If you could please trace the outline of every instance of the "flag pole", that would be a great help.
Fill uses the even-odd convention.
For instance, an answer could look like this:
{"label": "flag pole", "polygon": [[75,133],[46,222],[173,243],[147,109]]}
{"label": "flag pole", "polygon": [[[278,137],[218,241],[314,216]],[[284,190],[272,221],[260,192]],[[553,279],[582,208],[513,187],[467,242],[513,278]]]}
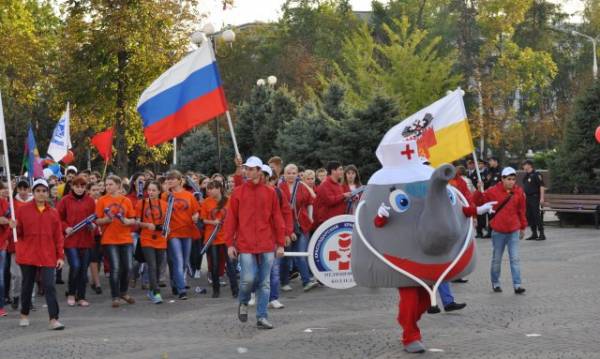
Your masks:
{"label": "flag pole", "polygon": [[240,155],[233,126],[229,110],[228,111],[227,109],[226,114],[228,125],[232,139],[233,144],[236,156],[239,157]]}
{"label": "flag pole", "polygon": [[107,168],[109,160],[106,160],[105,163],[104,170],[103,168],[102,180],[104,180],[106,175]]}
{"label": "flag pole", "polygon": [[[12,193],[12,182],[8,152],[7,140],[6,129],[3,112],[2,98],[0,92],[0,120],[2,128],[0,129],[2,136],[3,147],[4,153],[4,159],[6,168],[7,180],[7,184],[9,187],[9,201],[11,221],[15,221],[14,200]],[[17,241],[17,233],[16,228],[12,228],[13,236],[15,244]]]}
{"label": "flag pole", "polygon": [[177,137],[174,137],[173,140],[173,167],[176,167],[177,165]]}

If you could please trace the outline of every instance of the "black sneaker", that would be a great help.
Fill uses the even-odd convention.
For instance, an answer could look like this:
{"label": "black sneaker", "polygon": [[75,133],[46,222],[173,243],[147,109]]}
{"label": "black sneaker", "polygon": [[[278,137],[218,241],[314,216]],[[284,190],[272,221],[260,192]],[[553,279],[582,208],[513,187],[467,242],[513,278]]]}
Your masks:
{"label": "black sneaker", "polygon": [[62,285],[66,283],[61,279],[63,278],[57,278],[55,282],[58,285]]}
{"label": "black sneaker", "polygon": [[526,291],[525,288],[519,287],[514,289],[515,294],[522,294]]}
{"label": "black sneaker", "polygon": [[493,291],[497,293],[501,293],[502,291],[501,287],[497,286],[498,287],[493,287]]}
{"label": "black sneaker", "polygon": [[184,292],[183,292],[179,294],[178,297],[179,300],[187,300],[188,298],[187,294]]}
{"label": "black sneaker", "polygon": [[537,235],[533,235],[533,233],[531,236],[526,238],[525,240],[538,240],[538,239]]}
{"label": "black sneaker", "polygon": [[460,278],[454,280],[451,282],[456,283],[467,283],[468,281],[468,279]]}
{"label": "black sneaker", "polygon": [[242,304],[240,303],[238,307],[238,319],[242,322],[247,322],[248,318],[248,307],[246,304]]}
{"label": "black sneaker", "polygon": [[172,294],[174,295],[178,295],[178,290],[176,288],[172,288]]}
{"label": "black sneaker", "polygon": [[166,283],[164,282],[159,282],[159,287],[162,288],[166,287]]}
{"label": "black sneaker", "polygon": [[289,276],[290,280],[293,280],[299,277],[300,275],[301,274],[297,271],[295,271],[291,273],[290,274]]}
{"label": "black sneaker", "polygon": [[274,328],[272,324],[265,318],[261,318],[257,320],[257,328],[260,329],[272,329]]}
{"label": "black sneaker", "polygon": [[95,289],[94,288],[96,294],[98,295],[102,294],[102,288],[100,286],[96,286]]}
{"label": "black sneaker", "polygon": [[540,234],[540,236],[536,239],[539,241],[541,241],[546,240],[546,236],[544,234]]}
{"label": "black sneaker", "polygon": [[489,232],[482,237],[484,238],[491,238],[492,237],[491,232]]}
{"label": "black sneaker", "polygon": [[453,311],[460,310],[466,307],[466,303],[459,303],[453,302],[444,307],[445,312],[449,312]]}
{"label": "black sneaker", "polygon": [[427,309],[427,313],[430,314],[436,314],[441,312],[440,308],[436,305],[437,306],[431,306]]}

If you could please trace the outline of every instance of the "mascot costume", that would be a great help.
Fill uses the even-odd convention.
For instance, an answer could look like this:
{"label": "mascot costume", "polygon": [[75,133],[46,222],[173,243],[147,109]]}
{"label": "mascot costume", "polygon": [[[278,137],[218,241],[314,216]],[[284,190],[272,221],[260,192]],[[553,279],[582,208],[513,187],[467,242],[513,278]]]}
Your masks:
{"label": "mascot costume", "polygon": [[455,167],[446,163],[436,169],[423,164],[415,141],[381,144],[378,158],[383,166],[370,179],[356,210],[353,232],[351,264],[355,283],[360,286],[398,288],[400,294],[398,321],[403,330],[402,341],[407,352],[420,353],[425,351],[417,321],[430,306],[437,312],[436,293],[442,282],[464,277],[473,271],[476,260],[475,243],[473,239],[473,215],[490,211],[494,203],[487,203],[477,209],[470,201],[468,190],[464,195],[449,183],[455,176]]}

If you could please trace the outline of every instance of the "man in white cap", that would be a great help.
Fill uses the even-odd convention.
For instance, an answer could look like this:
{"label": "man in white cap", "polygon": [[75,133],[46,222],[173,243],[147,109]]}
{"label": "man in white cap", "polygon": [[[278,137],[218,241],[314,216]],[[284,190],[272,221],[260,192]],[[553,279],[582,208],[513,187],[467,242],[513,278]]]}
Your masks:
{"label": "man in white cap", "polygon": [[21,307],[21,319],[19,325],[23,327],[29,326],[29,312],[31,308],[31,301],[33,288],[36,276],[39,270],[45,294],[50,321],[49,330],[63,330],[65,326],[58,321],[59,309],[54,281],[55,269],[64,267],[64,253],[63,248],[64,240],[61,221],[58,212],[48,204],[49,186],[45,179],[36,179],[32,185],[34,200],[19,208],[16,212],[17,231],[16,254],[16,262],[20,265],[22,274]]}
{"label": "man in white cap", "polygon": [[491,266],[491,279],[493,291],[498,293],[502,291],[500,284],[500,273],[503,253],[506,246],[508,249],[512,279],[515,294],[522,294],[526,291],[521,284],[519,249],[519,240],[524,237],[527,224],[525,213],[526,208],[524,191],[516,183],[516,171],[511,167],[505,167],[501,173],[501,181],[484,191],[482,182],[477,183],[479,190],[474,193],[473,198],[474,202],[479,205],[491,201],[497,202],[493,209],[495,213],[490,216],[490,226],[492,230],[492,237],[493,250]]}
{"label": "man in white cap", "polygon": [[268,320],[267,308],[270,292],[270,274],[275,255],[279,257],[283,256],[285,242],[284,238],[285,226],[275,191],[262,182],[262,162],[258,157],[250,156],[244,164],[247,181],[233,191],[229,201],[229,210],[224,225],[224,236],[228,251],[228,255],[233,259],[238,258],[241,266],[238,317],[241,322],[246,322],[248,318],[248,304],[255,281],[256,282],[257,300],[257,328],[262,329],[272,329],[273,325]]}

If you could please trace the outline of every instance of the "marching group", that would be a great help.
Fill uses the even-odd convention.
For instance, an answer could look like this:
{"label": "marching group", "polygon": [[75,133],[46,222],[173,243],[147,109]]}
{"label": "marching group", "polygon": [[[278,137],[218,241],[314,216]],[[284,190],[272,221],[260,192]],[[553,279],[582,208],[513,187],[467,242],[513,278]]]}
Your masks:
{"label": "marching group", "polygon": [[[226,177],[218,173],[208,177],[198,173],[172,170],[160,176],[146,170],[125,179],[112,174],[103,179],[99,173],[86,170],[80,172],[73,166],[68,167],[63,178],[15,179],[0,184],[0,317],[7,316],[5,305],[10,304],[14,310],[20,309],[20,327],[29,326],[29,316],[36,294],[45,296],[52,330],[65,329],[60,321],[56,284],[62,284],[62,269],[66,258],[69,269],[65,295],[67,306],[88,307],[87,285],[97,294],[102,294],[100,271],[102,266],[109,282],[112,308],[136,302],[129,289],[138,285],[147,291],[148,300],[159,305],[163,301],[161,289],[169,283],[173,295],[180,300],[188,299],[189,278],[199,278],[204,253],[208,262],[208,280],[212,285],[212,298],[219,297],[221,288],[225,283],[221,278],[226,272],[232,296],[239,299],[238,318],[243,322],[248,321],[248,305],[256,305],[257,327],[263,329],[274,328],[268,319],[267,307],[277,309],[285,307],[279,300],[279,291],[291,291],[290,279],[299,276],[306,292],[320,285],[312,276],[306,257],[283,257],[284,251],[306,252],[310,234],[319,224],[336,215],[352,212],[362,189],[358,168],[351,165],[345,167],[334,161],[315,171],[288,164],[284,167],[279,157],[272,157],[266,165],[254,155],[243,163],[239,157],[235,159],[236,173]],[[13,196],[16,221],[11,220],[9,196]],[[207,292],[199,287],[198,292]]]}

